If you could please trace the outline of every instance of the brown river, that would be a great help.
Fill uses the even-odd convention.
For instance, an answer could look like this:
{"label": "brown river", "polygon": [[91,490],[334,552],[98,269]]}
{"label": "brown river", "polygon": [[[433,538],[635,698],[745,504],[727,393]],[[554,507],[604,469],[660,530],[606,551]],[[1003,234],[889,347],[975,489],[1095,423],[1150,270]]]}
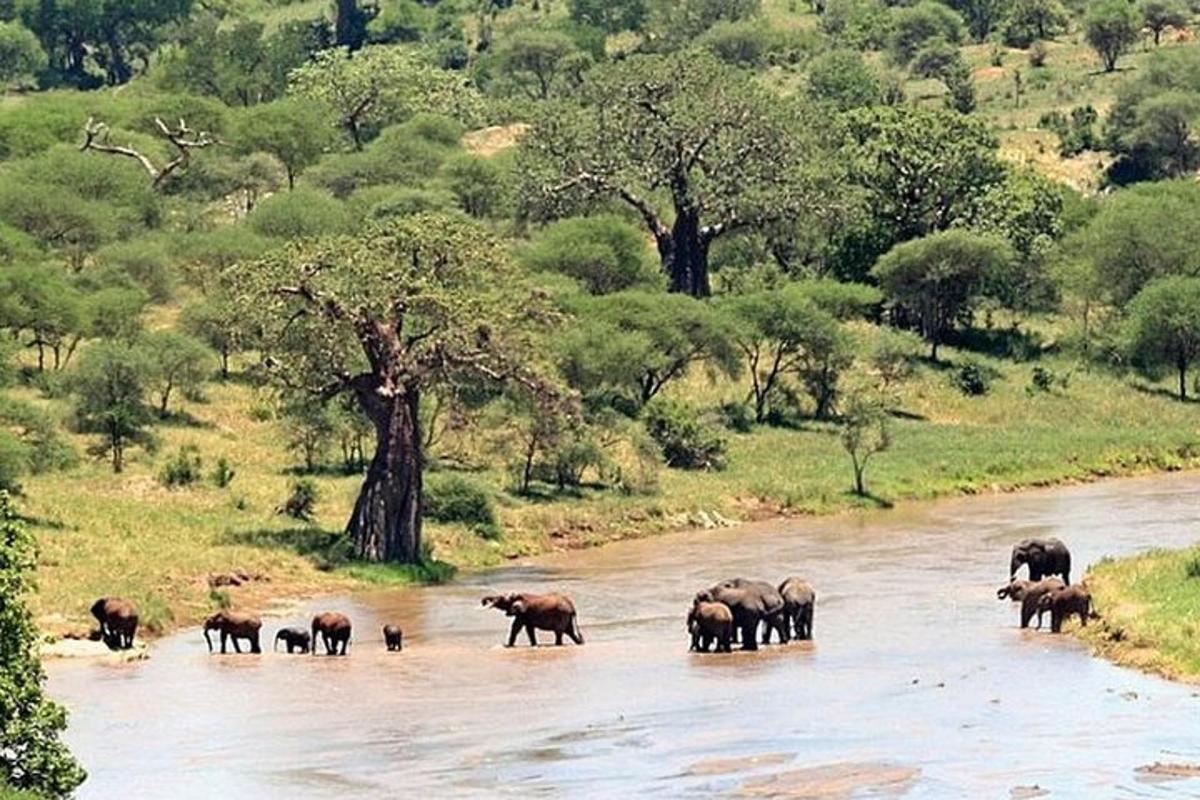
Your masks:
{"label": "brown river", "polygon": [[[210,655],[195,629],[156,643],[151,660],[127,664],[52,663],[50,689],[72,711],[69,741],[91,774],[81,798],[703,797],[718,796],[821,798],[1200,797],[1200,779],[1147,774],[1137,769],[1156,762],[1200,765],[1200,698],[1194,689],[1112,666],[1069,638],[1018,630],[1016,606],[996,600],[1013,540],[1056,535],[1072,547],[1076,572],[1101,557],[1200,540],[1200,476],[1192,474],[943,502],[863,515],[755,524],[722,531],[679,534],[540,559],[442,587],[391,591],[316,601],[290,619],[268,620],[263,633],[303,621],[315,608],[345,611],[356,624],[349,658]],[[729,655],[689,654],[683,618],[694,591],[736,574],[778,580],[792,573],[807,576],[818,590],[813,642]],[[478,603],[484,593],[519,589],[568,591],[575,599],[587,645],[503,649],[509,620]],[[385,653],[378,626],[395,620],[406,630],[403,654]]]}

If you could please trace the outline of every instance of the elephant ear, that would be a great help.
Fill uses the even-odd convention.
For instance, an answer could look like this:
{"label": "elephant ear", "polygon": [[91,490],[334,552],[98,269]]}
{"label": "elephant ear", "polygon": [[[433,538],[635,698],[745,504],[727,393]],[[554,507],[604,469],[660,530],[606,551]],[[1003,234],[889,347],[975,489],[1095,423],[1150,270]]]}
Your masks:
{"label": "elephant ear", "polygon": [[511,596],[514,598],[509,604],[508,616],[514,616],[526,613],[526,604],[524,600],[515,598],[517,596]]}

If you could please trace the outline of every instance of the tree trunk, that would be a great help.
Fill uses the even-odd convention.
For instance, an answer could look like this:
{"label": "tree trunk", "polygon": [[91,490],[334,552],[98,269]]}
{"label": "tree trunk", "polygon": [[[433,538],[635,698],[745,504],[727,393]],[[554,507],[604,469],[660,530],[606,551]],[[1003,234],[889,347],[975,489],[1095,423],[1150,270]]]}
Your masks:
{"label": "tree trunk", "polygon": [[1187,399],[1186,381],[1187,363],[1186,359],[1180,357],[1177,361],[1179,384],[1179,396],[1182,401]]}
{"label": "tree trunk", "polygon": [[657,243],[663,268],[670,282],[670,292],[685,293],[698,298],[711,296],[711,288],[708,271],[708,243],[703,239],[698,215],[695,211],[677,210],[676,219],[669,234],[659,238]]}
{"label": "tree trunk", "polygon": [[423,456],[421,446],[418,392],[412,390],[390,399],[388,403],[373,402],[366,408],[376,427],[377,438],[376,449],[347,528],[359,558],[376,562],[418,563],[421,557],[422,489]]}
{"label": "tree trunk", "polygon": [[115,429],[115,425],[110,425],[110,443],[112,454],[112,464],[114,473],[121,473],[123,470],[123,443],[121,434]]}
{"label": "tree trunk", "polygon": [[335,43],[339,46],[347,47],[352,50],[358,49],[363,43],[362,38],[365,28],[364,13],[359,9],[357,0],[335,0]]}

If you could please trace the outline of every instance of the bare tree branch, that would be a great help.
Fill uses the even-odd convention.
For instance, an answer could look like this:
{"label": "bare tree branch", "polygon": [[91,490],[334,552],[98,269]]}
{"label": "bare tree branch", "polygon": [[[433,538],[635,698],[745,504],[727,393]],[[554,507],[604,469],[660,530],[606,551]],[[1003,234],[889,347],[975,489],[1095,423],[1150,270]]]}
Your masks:
{"label": "bare tree branch", "polygon": [[160,135],[179,151],[177,155],[160,168],[146,155],[131,146],[114,144],[109,141],[111,130],[106,123],[96,121],[94,117],[90,117],[84,127],[85,140],[79,150],[106,153],[131,158],[137,161],[150,176],[155,188],[160,188],[171,175],[189,165],[191,151],[222,143],[208,132],[191,130],[181,118],[177,127],[170,127],[161,118],[155,117],[155,125]]}

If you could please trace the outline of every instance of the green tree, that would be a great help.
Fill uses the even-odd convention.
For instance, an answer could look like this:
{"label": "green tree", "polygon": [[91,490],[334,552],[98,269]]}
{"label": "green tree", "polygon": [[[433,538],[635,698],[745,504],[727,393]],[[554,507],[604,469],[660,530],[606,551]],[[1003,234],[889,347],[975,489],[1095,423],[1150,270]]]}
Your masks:
{"label": "green tree", "polygon": [[660,47],[672,48],[685,46],[719,22],[725,21],[734,22],[754,17],[761,12],[761,0],[649,0],[649,12],[648,25]]}
{"label": "green tree", "polygon": [[0,90],[15,85],[22,85],[31,83],[33,79],[47,64],[46,55],[35,35],[19,23],[0,21]]}
{"label": "green tree", "polygon": [[993,31],[1004,18],[1010,4],[1007,0],[948,0],[947,4],[957,12],[965,20],[971,35],[976,42],[985,42]]}
{"label": "green tree", "polygon": [[1187,399],[1187,371],[1200,355],[1200,278],[1176,276],[1161,279],[1148,284],[1130,303],[1127,309],[1125,335],[1127,349],[1133,363],[1152,374],[1161,367],[1174,368],[1178,377],[1178,393],[1181,400]]}
{"label": "green tree", "polygon": [[168,415],[171,397],[176,390],[186,395],[196,393],[213,372],[214,362],[211,351],[201,341],[186,334],[170,331],[147,334],[139,343],[144,350],[147,364],[147,388],[157,399],[158,413],[164,417]]}
{"label": "green tree", "polygon": [[261,202],[246,218],[246,224],[255,232],[262,235],[287,240],[345,232],[349,226],[349,218],[344,204],[322,191],[304,187],[289,192],[274,195]]}
{"label": "green tree", "polygon": [[513,87],[516,91],[533,100],[546,100],[560,90],[569,91],[578,85],[584,71],[590,66],[591,58],[581,51],[573,39],[564,32],[552,30],[523,29],[506,36],[493,50],[492,60],[494,70],[504,85]]}
{"label": "green tree", "polygon": [[627,30],[636,31],[641,29],[647,13],[645,0],[568,0],[569,18],[578,23],[595,27],[611,34]]}
{"label": "green tree", "polygon": [[1028,48],[1036,41],[1046,40],[1065,28],[1069,17],[1066,9],[1059,0],[1013,0],[1003,31],[1005,43],[1015,47]]}
{"label": "green tree", "polygon": [[1183,28],[1188,24],[1190,16],[1187,6],[1178,0],[1144,0],[1141,6],[1141,13],[1144,26],[1153,32],[1155,46],[1160,45],[1162,33],[1169,28]]}
{"label": "green tree", "polygon": [[813,399],[816,419],[826,418],[832,410],[836,398],[838,378],[848,363],[850,352],[849,343],[835,318],[817,307],[800,286],[793,284],[782,289],[732,296],[725,302],[736,323],[735,340],[744,357],[751,380],[751,395],[757,423],[767,420],[770,403],[784,378],[790,375],[799,376]]}
{"label": "green tree", "polygon": [[321,399],[301,394],[293,394],[282,404],[280,424],[284,427],[288,450],[300,453],[303,459],[305,473],[314,473],[322,462],[337,432],[337,423],[328,404]]}
{"label": "green tree", "polygon": [[888,46],[889,55],[894,63],[901,66],[908,65],[920,50],[933,40],[940,39],[955,45],[961,43],[963,36],[962,19],[951,8],[932,0],[923,0],[912,6],[899,6],[893,9],[893,24]]}
{"label": "green tree", "polygon": [[95,449],[96,453],[110,456],[114,473],[123,471],[125,452],[130,445],[150,443],[151,439],[147,427],[152,413],[144,401],[149,377],[149,366],[141,349],[133,345],[114,342],[93,344],[83,353],[72,377],[71,386],[76,399],[75,410],[77,426],[82,432],[97,433],[103,437]]}
{"label": "green tree", "polygon": [[943,39],[935,38],[927,43],[915,56],[911,66],[912,73],[920,77],[937,79],[943,82],[949,93],[947,101],[949,107],[961,113],[969,113],[975,109],[975,92],[970,70],[962,58],[958,48]]}
{"label": "green tree", "polygon": [[268,153],[277,158],[286,170],[289,190],[294,188],[296,179],[303,170],[315,163],[333,142],[326,115],[312,104],[290,99],[255,106],[245,111],[239,120],[237,138],[239,147],[246,153],[258,151]]}
{"label": "green tree", "polygon": [[859,394],[851,396],[842,415],[841,444],[852,460],[855,495],[866,496],[865,473],[870,459],[875,455],[890,449],[891,435],[887,412],[883,404],[876,399]]}
{"label": "green tree", "polygon": [[28,474],[38,474],[74,466],[77,461],[77,454],[71,446],[60,434],[57,421],[31,404],[15,399],[0,396],[0,490],[18,491],[20,478]]}
{"label": "green tree", "polygon": [[52,365],[56,370],[62,366],[64,349],[87,328],[82,294],[71,284],[64,270],[44,265],[11,268],[0,272],[0,294],[4,299],[0,304],[0,326],[8,329],[13,335],[25,338],[28,346],[36,348],[38,369],[42,371],[47,368],[46,355],[52,355]]}
{"label": "green tree", "polygon": [[553,223],[535,235],[533,243],[522,256],[522,264],[535,271],[560,273],[579,281],[590,294],[608,294],[640,286],[651,286],[661,281],[651,262],[645,240],[637,228],[615,215],[599,215],[590,217],[572,218]]}
{"label": "green tree", "polygon": [[777,220],[794,218],[821,206],[821,193],[813,172],[827,165],[817,155],[819,145],[801,108],[767,92],[707,54],[691,53],[666,56],[637,56],[589,72],[581,91],[581,103],[547,109],[522,140],[517,169],[527,185],[522,195],[535,214],[558,217],[588,203],[613,198],[636,210],[653,237],[671,290],[704,297],[710,293],[709,249],[716,240],[733,232],[757,229]]}
{"label": "green tree", "polygon": [[182,329],[217,353],[220,363],[220,374],[223,379],[228,379],[230,357],[242,351],[253,338],[247,334],[245,324],[235,304],[222,292],[217,291],[202,299],[188,304],[182,309],[181,322]]}
{"label": "green tree", "polygon": [[1003,240],[959,230],[950,230],[898,245],[881,258],[872,271],[890,302],[916,322],[922,335],[931,344],[931,359],[937,360],[939,346],[945,334],[963,316],[991,285],[1004,282],[1003,275],[1011,269],[1013,254],[1010,246]]}
{"label": "green tree", "polygon": [[449,159],[442,165],[441,176],[447,188],[456,199],[461,210],[473,217],[484,218],[499,216],[503,209],[508,191],[508,176],[503,168],[492,159],[467,153],[463,153]]}
{"label": "green tree", "polygon": [[1113,72],[1121,55],[1137,41],[1141,27],[1141,21],[1134,6],[1126,0],[1096,0],[1088,10],[1084,22],[1086,40],[1101,58],[1106,72]]}
{"label": "green tree", "polygon": [[1196,169],[1198,149],[1194,140],[1200,106],[1200,54],[1187,47],[1156,53],[1138,74],[1119,89],[1116,101],[1108,117],[1104,135],[1106,147],[1121,157],[1108,173],[1116,184],[1142,180],[1179,177]]}
{"label": "green tree", "polygon": [[292,73],[291,93],[301,99],[323,103],[332,109],[340,125],[347,133],[356,149],[361,149],[373,130],[402,120],[420,111],[436,111],[464,122],[474,122],[481,118],[479,97],[458,76],[429,65],[416,54],[403,48],[387,46],[369,46],[348,56],[340,50],[324,51]]}
{"label": "green tree", "polygon": [[376,432],[376,451],[346,529],[359,557],[377,561],[417,562],[421,556],[423,453],[420,408],[421,394],[461,377],[516,383],[538,393],[554,394],[551,385],[532,369],[530,334],[543,317],[534,294],[527,293],[494,237],[477,225],[461,218],[419,215],[390,221],[385,227],[373,227],[354,237],[336,237],[295,243],[256,262],[232,268],[227,275],[243,314],[262,326],[264,354],[275,378],[284,385],[328,398],[349,391],[372,422]]}
{"label": "green tree", "polygon": [[867,65],[861,54],[854,50],[831,50],[819,56],[810,63],[808,74],[808,92],[814,99],[831,103],[840,111],[844,111],[881,104],[883,92],[879,79]]}
{"label": "green tree", "polygon": [[0,785],[27,790],[49,797],[66,798],[85,780],[86,774],[59,738],[67,725],[66,711],[43,695],[45,673],[37,656],[38,633],[26,601],[36,588],[32,576],[37,564],[36,541],[20,521],[7,492],[0,491],[0,662],[5,666],[0,672]]}

